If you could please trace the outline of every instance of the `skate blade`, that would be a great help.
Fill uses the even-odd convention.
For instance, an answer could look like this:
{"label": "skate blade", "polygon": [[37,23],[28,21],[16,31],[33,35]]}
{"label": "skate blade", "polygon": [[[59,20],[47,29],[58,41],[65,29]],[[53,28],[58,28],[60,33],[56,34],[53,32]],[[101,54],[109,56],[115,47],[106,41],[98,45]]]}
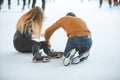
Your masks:
{"label": "skate blade", "polygon": [[63,57],[63,53],[59,53],[56,57],[56,58],[60,58]]}
{"label": "skate blade", "polygon": [[48,62],[51,60],[49,58],[45,58],[42,60],[37,59],[39,60],[35,59],[31,60],[35,63],[40,62],[45,62],[43,63]]}
{"label": "skate blade", "polygon": [[49,62],[51,60],[49,58],[45,58],[41,61],[44,62]]}
{"label": "skate blade", "polygon": [[55,59],[63,57],[63,52],[59,52],[56,56],[52,56],[50,57]]}

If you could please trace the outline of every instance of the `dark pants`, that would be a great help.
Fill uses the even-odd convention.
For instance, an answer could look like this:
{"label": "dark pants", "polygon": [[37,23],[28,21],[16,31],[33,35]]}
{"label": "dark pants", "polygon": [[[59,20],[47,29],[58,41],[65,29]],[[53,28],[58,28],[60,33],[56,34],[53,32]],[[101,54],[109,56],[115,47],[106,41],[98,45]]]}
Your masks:
{"label": "dark pants", "polygon": [[43,50],[48,56],[49,50],[50,52],[50,47],[45,41],[37,42],[33,40],[21,38],[17,38],[19,39],[15,39],[13,42],[14,44],[14,48],[18,51],[24,53],[29,53],[39,51],[40,49],[44,49]]}
{"label": "dark pants", "polygon": [[92,45],[92,41],[90,37],[84,36],[75,36],[77,37],[68,38],[68,39],[64,53],[65,58],[67,54],[70,50],[75,48],[78,52],[79,50],[79,55],[80,55],[85,52],[89,52],[90,49]]}
{"label": "dark pants", "polygon": [[8,0],[8,9],[12,8],[11,7],[11,0]]}
{"label": "dark pants", "polygon": [[42,1],[42,8],[44,12],[45,10],[45,2],[47,1],[43,0]]}
{"label": "dark pants", "polygon": [[[103,3],[103,0],[99,0],[99,5],[100,3],[99,7],[100,9]],[[108,0],[109,7],[111,8],[112,2],[112,0]]]}
{"label": "dark pants", "polygon": [[114,0],[114,6],[118,6],[118,0]]}
{"label": "dark pants", "polygon": [[112,0],[108,0],[109,6],[113,5],[112,4]]}
{"label": "dark pants", "polygon": [[20,3],[20,1],[18,0],[17,5],[21,4]]}
{"label": "dark pants", "polygon": [[22,10],[24,10],[25,9],[26,1],[27,0],[23,0],[23,5]]}
{"label": "dark pants", "polygon": [[3,0],[0,0],[0,11],[3,3]]}
{"label": "dark pants", "polygon": [[36,1],[37,0],[33,0],[32,4],[32,8],[35,7]]}
{"label": "dark pants", "polygon": [[3,0],[0,0],[0,6],[3,2]]}
{"label": "dark pants", "polygon": [[31,0],[28,0],[28,4],[30,5]]}
{"label": "dark pants", "polygon": [[103,1],[104,0],[99,0],[99,4],[102,5]]}
{"label": "dark pants", "polygon": [[8,0],[8,5],[12,4],[11,3],[11,0]]}
{"label": "dark pants", "polygon": [[29,8],[31,0],[28,0],[28,8]]}

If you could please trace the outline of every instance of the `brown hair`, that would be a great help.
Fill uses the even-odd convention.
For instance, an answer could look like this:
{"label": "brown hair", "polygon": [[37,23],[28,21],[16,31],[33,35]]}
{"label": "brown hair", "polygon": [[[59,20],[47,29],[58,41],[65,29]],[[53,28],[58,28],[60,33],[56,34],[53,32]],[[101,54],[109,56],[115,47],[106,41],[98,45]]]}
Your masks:
{"label": "brown hair", "polygon": [[37,7],[34,7],[26,13],[23,15],[21,17],[18,21],[16,25],[16,27],[21,33],[22,34],[23,34],[25,25],[31,23],[32,25],[33,34],[36,35],[38,35],[40,37],[41,30],[42,28],[42,24],[44,17],[44,15],[42,9],[40,7],[36,6]]}

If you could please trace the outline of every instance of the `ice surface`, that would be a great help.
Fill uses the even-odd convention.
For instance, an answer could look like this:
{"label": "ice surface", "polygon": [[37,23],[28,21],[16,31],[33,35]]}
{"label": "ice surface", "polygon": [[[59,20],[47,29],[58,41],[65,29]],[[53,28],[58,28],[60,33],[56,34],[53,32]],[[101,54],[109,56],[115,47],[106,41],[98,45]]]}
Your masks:
{"label": "ice surface", "polygon": [[[87,24],[92,33],[93,45],[91,49],[89,58],[85,61],[81,63],[76,65],[72,65],[65,67],[62,62],[64,58],[58,59],[53,59],[48,63],[33,63],[32,60],[32,54],[27,54],[20,53],[15,50],[13,46],[13,37],[15,30],[15,26],[17,21],[20,17],[23,14],[28,10],[27,5],[24,11],[21,11],[22,5],[22,0],[21,1],[19,6],[17,6],[17,0],[12,0],[11,10],[8,10],[7,5],[7,0],[5,0],[1,10],[0,13],[0,80],[120,80],[120,28],[120,7],[115,7],[109,8],[108,3],[104,2],[101,9],[98,8],[99,6],[98,0],[91,0],[91,3],[86,0],[82,3],[78,0],[50,0],[51,2],[47,0],[45,12],[45,20],[43,26],[43,31],[53,23],[60,18],[66,14],[67,12],[72,11],[79,17],[86,21]],[[58,29],[52,37],[51,40],[52,48],[53,48],[58,51],[64,51],[65,45],[65,44],[67,40],[66,34],[63,29]],[[36,5],[41,6],[41,1],[39,0],[38,1]],[[45,39],[40,39],[43,40]]]}

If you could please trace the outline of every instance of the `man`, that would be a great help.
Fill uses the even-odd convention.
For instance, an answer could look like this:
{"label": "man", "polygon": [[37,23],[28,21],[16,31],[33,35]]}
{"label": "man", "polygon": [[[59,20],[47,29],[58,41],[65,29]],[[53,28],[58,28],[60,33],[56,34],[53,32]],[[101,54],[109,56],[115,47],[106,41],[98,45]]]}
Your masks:
{"label": "man", "polygon": [[[70,12],[66,14],[67,15],[63,17],[57,21],[51,26],[47,29],[46,28],[45,35],[45,39],[48,45],[49,44],[50,46],[50,38],[55,31],[60,28],[60,27],[64,29],[67,34],[68,39],[65,50],[64,49],[64,54],[65,58],[63,62],[65,66],[69,65],[71,63],[76,64],[80,62],[82,62],[80,61],[88,57],[89,54],[88,53],[92,45],[91,34],[91,33],[87,26],[86,27],[86,23],[81,19],[77,17],[76,16],[73,12]],[[74,57],[76,52],[77,52],[77,50],[79,55],[76,57]]]}

